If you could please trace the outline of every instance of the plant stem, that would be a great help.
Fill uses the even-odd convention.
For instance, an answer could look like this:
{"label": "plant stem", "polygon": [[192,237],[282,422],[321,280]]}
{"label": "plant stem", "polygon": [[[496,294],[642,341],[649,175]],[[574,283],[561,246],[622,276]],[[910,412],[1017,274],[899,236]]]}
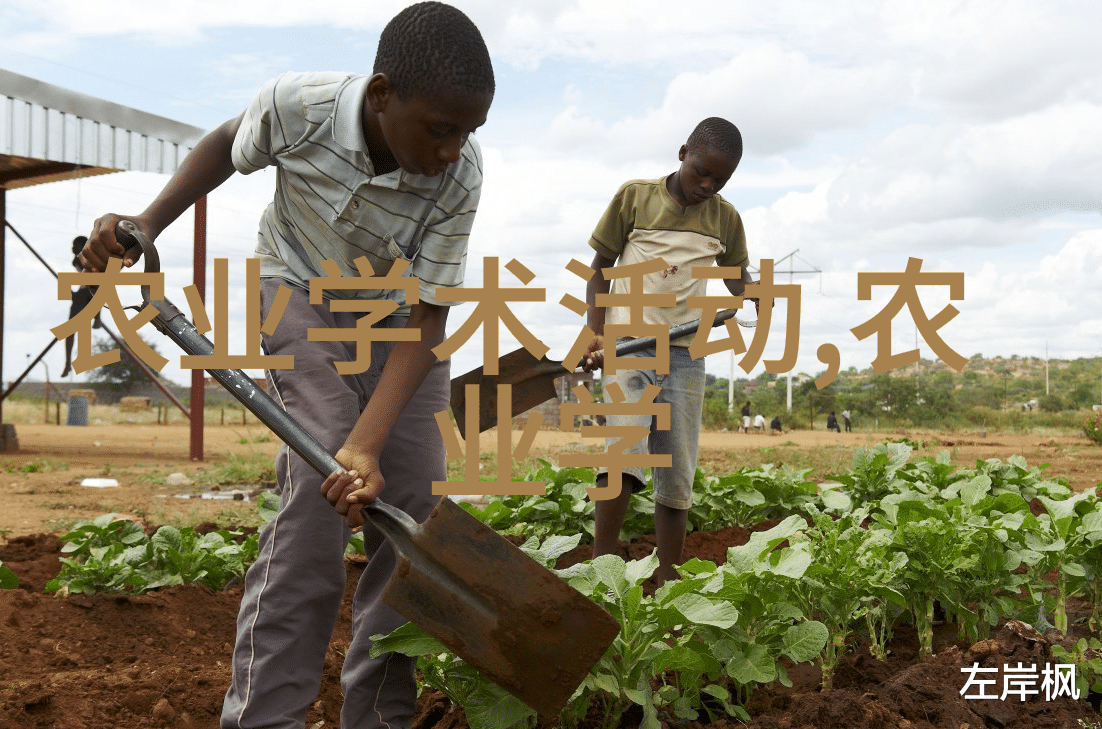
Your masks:
{"label": "plant stem", "polygon": [[1068,625],[1066,608],[1067,594],[1066,575],[1063,569],[1062,560],[1058,566],[1057,590],[1056,603],[1054,618],[1054,627],[1063,634],[1067,634]]}
{"label": "plant stem", "polygon": [[932,655],[934,600],[933,594],[927,594],[920,597],[920,601],[916,606],[915,615],[917,632],[919,644],[919,659],[923,660]]}

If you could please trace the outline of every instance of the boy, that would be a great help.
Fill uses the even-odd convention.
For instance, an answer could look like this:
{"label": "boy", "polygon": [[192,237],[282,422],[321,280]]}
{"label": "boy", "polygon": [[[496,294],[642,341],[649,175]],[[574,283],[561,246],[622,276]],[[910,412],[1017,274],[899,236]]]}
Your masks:
{"label": "boy", "polygon": [[[446,479],[445,451],[432,413],[448,409],[449,367],[429,351],[443,340],[448,308],[436,303],[435,288],[462,285],[467,243],[482,184],[480,150],[469,135],[484,123],[495,90],[488,51],[477,28],[462,12],[441,3],[425,2],[403,9],[382,31],[372,75],[287,74],[267,83],[246,111],[202,139],[148,210],[131,219],[152,239],[198,199],[236,172],[248,173],[272,163],[279,168],[274,199],[262,216],[257,252],[261,259],[262,321],[282,284],[292,295],[275,333],[263,339],[267,353],[294,355],[294,369],[269,372],[270,391],[291,415],[333,453],[346,470],[321,479],[297,456],[282,447],[276,465],[281,491],[281,511],[262,531],[259,556],[246,576],[233,659],[233,678],[223,706],[221,727],[301,728],[319,689],[325,656],[345,587],[344,549],[353,528],[363,523],[359,504],[383,493],[387,501],[423,521],[435,505],[430,482]],[[342,667],[343,728],[410,727],[416,698],[413,660],[393,653],[370,659],[370,635],[391,631],[406,621],[382,602],[380,594],[394,567],[394,554],[381,535],[365,523],[364,536],[370,560],[358,584],[353,619],[353,637]],[[419,339],[373,343],[371,367],[363,375],[337,375],[334,362],[357,360],[354,341],[309,342],[307,330],[325,327],[354,328],[359,314],[308,304],[308,278],[325,275],[320,262],[334,258],[346,276],[358,276],[353,260],[365,254],[379,276],[399,257],[412,260],[411,271],[419,280],[419,303],[374,325],[378,328],[420,328]],[[101,217],[82,255],[85,267],[101,271],[108,256],[124,253],[112,234],[120,216]],[[327,290],[333,297],[393,298],[404,304],[401,293],[373,290]]]}
{"label": "boy", "polygon": [[[675,293],[677,304],[671,308],[645,308],[645,322],[666,327],[698,319],[700,311],[687,308],[687,297],[706,294],[706,279],[691,279],[691,267],[716,264],[741,267],[741,277],[723,280],[731,294],[740,297],[750,280],[743,224],[735,208],[716,193],[727,183],[742,157],[741,132],[727,120],[714,117],[702,120],[679,151],[680,169],[658,180],[633,180],[620,187],[591,237],[590,245],[596,252],[591,265],[597,272],[587,285],[588,323],[596,335],[587,350],[585,369],[603,366],[605,309],[594,306],[596,294],[609,292],[611,286],[601,273],[603,268],[662,258],[670,268],[644,278],[644,292]],[[659,565],[653,576],[657,585],[678,576],[674,566],[681,561],[696,465],[705,379],[704,358],[694,360],[687,354],[693,336],[670,342],[670,372],[659,376],[652,370],[622,370],[604,375],[605,386],[618,382],[628,402],[636,402],[647,384],[658,384],[662,389],[655,402],[671,404],[671,429],[655,430],[653,416],[608,416],[608,425],[645,425],[651,428],[648,442],[639,442],[625,452],[672,455],[672,466],[652,469],[655,486],[655,527]],[[631,493],[643,488],[644,470],[641,466],[624,469],[624,488],[613,498],[596,502],[594,556],[615,552]],[[610,308],[609,322],[628,324],[627,309]],[[621,292],[628,288],[625,278],[614,281],[612,292]],[[607,472],[598,475],[598,486],[607,486]],[[654,357],[653,347],[633,356]]]}

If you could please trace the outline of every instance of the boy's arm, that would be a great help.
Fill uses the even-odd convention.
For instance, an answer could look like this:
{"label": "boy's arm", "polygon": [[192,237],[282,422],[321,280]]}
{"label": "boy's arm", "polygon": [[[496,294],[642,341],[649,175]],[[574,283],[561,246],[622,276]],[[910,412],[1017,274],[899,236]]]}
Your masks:
{"label": "boy's arm", "polygon": [[355,527],[363,524],[362,510],[356,504],[371,501],[383,491],[385,484],[379,465],[381,452],[399,416],[419,388],[437,359],[431,350],[444,340],[449,307],[420,303],[412,307],[406,328],[421,328],[419,340],[397,342],[388,358],[374,392],[345,442],[335,457],[347,470],[329,475],[321,487],[322,492],[339,513],[346,516],[349,526]]}
{"label": "boy's arm", "polygon": [[[724,284],[730,293],[734,296],[744,296],[745,288],[747,284],[755,283],[752,278],[747,265],[741,266],[741,275],[740,279],[723,279]],[[756,311],[760,310],[760,301],[756,298],[749,299],[754,301]]]}
{"label": "boy's arm", "polygon": [[131,266],[142,253],[137,248],[127,253],[115,237],[115,228],[120,220],[130,220],[152,240],[190,207],[229,178],[236,171],[231,158],[232,145],[243,116],[239,116],[224,123],[203,137],[186,157],[157,197],[141,214],[134,216],[104,215],[95,221],[91,235],[78,257],[85,270],[102,271],[110,257],[125,257],[125,266]]}
{"label": "boy's arm", "polygon": [[586,288],[586,302],[589,307],[587,313],[587,321],[588,325],[595,335],[593,339],[587,348],[583,365],[583,369],[588,372],[603,367],[604,355],[604,342],[605,308],[596,306],[594,302],[597,294],[607,294],[610,289],[610,282],[603,276],[602,269],[615,266],[615,259],[608,259],[600,253],[596,253],[591,264],[595,274],[588,280]]}

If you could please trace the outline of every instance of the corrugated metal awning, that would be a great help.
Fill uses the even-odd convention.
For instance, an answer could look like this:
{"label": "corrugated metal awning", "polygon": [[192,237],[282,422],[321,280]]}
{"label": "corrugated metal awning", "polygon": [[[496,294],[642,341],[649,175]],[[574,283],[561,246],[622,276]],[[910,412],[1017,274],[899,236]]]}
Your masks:
{"label": "corrugated metal awning", "polygon": [[125,170],[167,173],[174,172],[184,157],[205,133],[202,129],[56,86],[0,69],[0,187],[8,189],[58,180]]}

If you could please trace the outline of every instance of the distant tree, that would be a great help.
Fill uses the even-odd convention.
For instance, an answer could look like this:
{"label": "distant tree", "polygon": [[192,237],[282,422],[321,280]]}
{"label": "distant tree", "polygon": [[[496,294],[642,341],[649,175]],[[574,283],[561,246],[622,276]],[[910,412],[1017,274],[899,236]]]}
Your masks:
{"label": "distant tree", "polygon": [[[106,383],[118,389],[126,391],[147,379],[145,372],[136,364],[132,353],[120,351],[120,356],[117,362],[102,366],[89,371],[88,379],[94,382]],[[99,354],[119,348],[112,339],[100,338],[93,342],[93,354]],[[148,345],[156,352],[156,345]]]}
{"label": "distant tree", "polygon": [[1050,394],[1039,397],[1039,408],[1045,412],[1058,412],[1064,410],[1066,406],[1064,400],[1058,395]]}
{"label": "distant tree", "polygon": [[1076,407],[1087,408],[1096,403],[1099,395],[1099,389],[1097,384],[1093,383],[1082,382],[1075,387],[1070,396],[1070,404]]}

